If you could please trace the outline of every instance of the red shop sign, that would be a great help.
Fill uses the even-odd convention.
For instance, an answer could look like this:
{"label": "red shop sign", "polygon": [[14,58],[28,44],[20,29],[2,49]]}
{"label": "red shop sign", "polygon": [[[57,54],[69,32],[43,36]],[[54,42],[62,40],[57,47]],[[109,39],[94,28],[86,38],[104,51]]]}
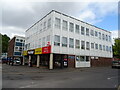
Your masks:
{"label": "red shop sign", "polygon": [[47,47],[43,47],[42,50],[42,54],[52,53],[51,52],[51,46],[45,46]]}

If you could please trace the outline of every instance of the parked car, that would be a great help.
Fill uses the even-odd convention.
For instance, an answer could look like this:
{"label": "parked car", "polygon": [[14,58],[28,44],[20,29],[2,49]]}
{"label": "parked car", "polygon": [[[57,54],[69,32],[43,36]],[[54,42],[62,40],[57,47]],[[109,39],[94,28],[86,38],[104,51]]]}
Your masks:
{"label": "parked car", "polygon": [[114,60],[116,61],[112,61],[112,68],[120,68],[120,60]]}
{"label": "parked car", "polygon": [[16,65],[20,65],[21,63],[19,59],[14,59],[13,63],[14,62],[13,64]]}

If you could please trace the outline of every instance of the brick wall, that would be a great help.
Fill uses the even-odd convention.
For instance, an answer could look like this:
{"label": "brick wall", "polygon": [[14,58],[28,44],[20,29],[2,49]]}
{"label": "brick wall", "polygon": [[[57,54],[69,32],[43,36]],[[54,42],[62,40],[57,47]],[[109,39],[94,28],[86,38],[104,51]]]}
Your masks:
{"label": "brick wall", "polygon": [[109,66],[111,66],[112,62],[113,59],[111,58],[106,58],[100,57],[97,59],[91,59],[91,66],[94,67]]}
{"label": "brick wall", "polygon": [[14,50],[15,38],[15,37],[11,40],[10,41],[8,45],[8,57],[13,57]]}

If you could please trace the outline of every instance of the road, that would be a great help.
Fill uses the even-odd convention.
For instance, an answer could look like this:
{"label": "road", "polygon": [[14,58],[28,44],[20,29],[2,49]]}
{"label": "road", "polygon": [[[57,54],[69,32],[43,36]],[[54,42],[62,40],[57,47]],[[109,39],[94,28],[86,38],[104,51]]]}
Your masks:
{"label": "road", "polygon": [[22,66],[11,66],[4,64],[2,70],[3,68],[3,75],[2,73],[3,79],[3,88],[117,88],[118,86],[118,79],[120,76],[118,72],[119,69],[113,69],[110,67],[96,67],[76,69],[68,69],[60,70],[62,69],[51,70],[39,68],[34,67]]}

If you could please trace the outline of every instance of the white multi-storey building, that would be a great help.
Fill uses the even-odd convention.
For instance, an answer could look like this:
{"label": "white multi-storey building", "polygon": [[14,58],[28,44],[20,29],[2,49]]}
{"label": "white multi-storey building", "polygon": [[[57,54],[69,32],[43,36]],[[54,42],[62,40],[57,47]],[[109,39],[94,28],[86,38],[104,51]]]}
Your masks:
{"label": "white multi-storey building", "polygon": [[[91,63],[93,62],[98,63],[104,61],[106,62],[106,60],[110,61],[110,58],[112,58],[112,47],[111,36],[111,32],[108,31],[82,21],[70,16],[59,12],[54,10],[53,10],[36,23],[27,30],[26,31],[25,35],[26,39],[26,49],[28,52],[29,53],[25,54],[29,56],[29,61],[32,60],[32,56],[33,57],[37,59],[34,59],[33,60],[37,60],[36,61],[38,67],[39,65],[46,56],[44,55],[48,55],[48,64],[50,69],[51,69],[56,66],[55,64],[62,66],[73,67],[89,67],[94,64]],[[44,53],[47,51],[45,51],[42,49],[46,47],[47,50],[48,50],[48,53]],[[31,56],[30,51],[33,50],[34,52]],[[41,53],[36,53],[36,51],[39,52]],[[43,57],[42,59],[40,58]]]}

